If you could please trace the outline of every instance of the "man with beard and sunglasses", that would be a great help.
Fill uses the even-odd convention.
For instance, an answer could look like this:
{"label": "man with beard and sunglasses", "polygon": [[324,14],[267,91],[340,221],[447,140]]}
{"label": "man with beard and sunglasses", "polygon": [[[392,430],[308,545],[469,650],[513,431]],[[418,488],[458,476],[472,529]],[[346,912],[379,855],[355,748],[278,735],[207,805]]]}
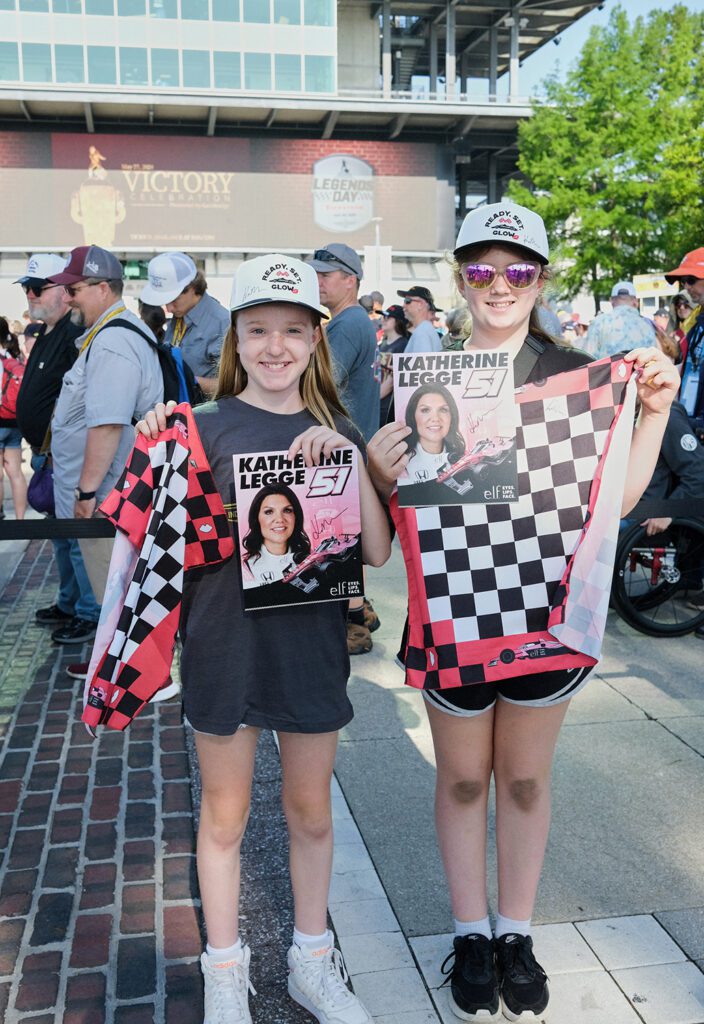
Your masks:
{"label": "man with beard and sunglasses", "polygon": [[[25,293],[31,321],[41,323],[30,351],[17,400],[17,422],[22,434],[32,448],[32,468],[36,471],[43,467],[49,457],[50,421],[61,389],[64,376],[75,363],[78,353],[75,342],[82,329],[71,322],[68,296],[63,286],[48,281],[53,274],[61,273],[65,266],[65,258],[56,254],[38,253],[30,256],[24,275],[17,280]],[[54,626],[53,638],[58,642],[74,642],[73,635],[92,635],[100,610],[93,593],[77,541],[73,538],[53,538],[52,542],[59,578],[59,591],[54,604],[36,610],[35,617],[38,624]]]}
{"label": "man with beard and sunglasses", "polygon": [[[65,375],[52,422],[51,452],[54,465],[54,492],[57,518],[93,518],[101,501],[115,485],[134,442],[133,423],[163,398],[163,380],[153,334],[139,318],[127,309],[122,299],[123,283],[121,263],[112,253],[93,244],[74,248],[64,269],[49,278],[50,283],[65,287],[73,323],[83,331],[77,339],[78,356],[72,368]],[[112,547],[110,539],[94,538],[78,540],[96,600],[102,602]],[[83,633],[70,639],[75,642],[91,638]],[[75,622],[75,633],[88,624]],[[153,339],[153,345],[146,340],[145,333]]]}

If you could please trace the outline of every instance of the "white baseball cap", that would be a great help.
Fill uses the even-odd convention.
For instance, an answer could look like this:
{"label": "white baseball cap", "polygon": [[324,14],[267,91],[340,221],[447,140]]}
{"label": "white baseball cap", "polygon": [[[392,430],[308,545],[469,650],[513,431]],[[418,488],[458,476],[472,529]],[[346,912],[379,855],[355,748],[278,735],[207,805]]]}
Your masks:
{"label": "white baseball cap", "polygon": [[510,201],[481,206],[470,212],[464,219],[457,237],[454,253],[468,246],[479,243],[516,245],[528,251],[544,264],[549,261],[549,246],[543,219],[536,213],[520,205]]}
{"label": "white baseball cap", "polygon": [[629,281],[618,281],[613,287],[611,291],[611,298],[626,296],[636,297],[636,291],[633,282]]}
{"label": "white baseball cap", "polygon": [[266,303],[292,303],[304,306],[325,318],[329,316],[327,310],[321,305],[317,275],[311,266],[297,259],[279,254],[272,254],[245,261],[239,268],[234,279],[229,308],[234,311]]}
{"label": "white baseball cap", "polygon": [[44,253],[30,255],[27,264],[25,274],[13,283],[27,284],[31,281],[45,281],[54,275],[61,273],[64,269],[67,262],[65,258],[56,254]]}
{"label": "white baseball cap", "polygon": [[148,283],[144,288],[140,296],[140,301],[150,305],[163,305],[174,301],[181,293],[195,278],[197,274],[197,267],[191,257],[181,252],[168,252],[156,255],[148,264]]}

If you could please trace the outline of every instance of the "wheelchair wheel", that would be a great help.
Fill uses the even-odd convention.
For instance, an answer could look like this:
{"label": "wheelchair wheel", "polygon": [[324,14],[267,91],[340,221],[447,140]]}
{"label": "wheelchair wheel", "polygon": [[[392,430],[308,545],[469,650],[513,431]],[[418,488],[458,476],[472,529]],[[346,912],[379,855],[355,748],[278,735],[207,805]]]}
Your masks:
{"label": "wheelchair wheel", "polygon": [[689,608],[688,602],[693,592],[701,587],[701,575],[704,568],[704,522],[690,519],[676,519],[666,531],[649,537],[641,524],[633,524],[622,532],[618,541],[612,590],[612,602],[615,609],[627,623],[639,631],[652,636],[682,636],[704,624],[704,609]]}

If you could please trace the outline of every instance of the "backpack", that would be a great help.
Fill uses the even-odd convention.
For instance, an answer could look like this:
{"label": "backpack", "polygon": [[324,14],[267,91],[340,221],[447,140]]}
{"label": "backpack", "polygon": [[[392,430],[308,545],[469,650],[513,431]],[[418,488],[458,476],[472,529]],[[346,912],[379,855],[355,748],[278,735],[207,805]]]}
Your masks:
{"label": "backpack", "polygon": [[[157,342],[147,334],[127,319],[117,318],[108,322],[97,332],[93,340],[106,328],[116,326],[127,329],[141,336],[156,351],[163,379],[164,391],[164,403],[174,401],[179,403],[186,402],[193,406],[203,403],[205,398],[192,370],[184,361],[181,350],[163,342]],[[91,351],[89,347],[86,359]]]}
{"label": "backpack", "polygon": [[10,356],[1,358],[2,372],[0,406],[0,420],[16,420],[17,398],[25,368],[24,364]]}

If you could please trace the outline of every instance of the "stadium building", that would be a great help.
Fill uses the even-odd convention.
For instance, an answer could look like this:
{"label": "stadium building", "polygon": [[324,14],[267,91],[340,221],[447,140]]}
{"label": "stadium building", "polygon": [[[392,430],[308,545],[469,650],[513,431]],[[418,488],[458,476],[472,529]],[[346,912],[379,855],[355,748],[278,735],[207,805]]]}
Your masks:
{"label": "stadium building", "polygon": [[45,0],[0,0],[0,178],[4,200],[0,231],[0,311],[17,307],[16,289],[9,286],[30,251],[64,251],[89,241],[114,249],[137,278],[151,254],[168,248],[187,250],[203,263],[212,291],[224,300],[235,268],[247,254],[275,250],[302,255],[333,240],[343,240],[366,255],[367,288],[425,284],[443,296],[447,275],[435,255],[451,245],[458,216],[484,197],[495,201],[515,169],[517,124],[531,112],[520,88],[520,62],[599,4],[528,0],[481,2],[408,0]]}

